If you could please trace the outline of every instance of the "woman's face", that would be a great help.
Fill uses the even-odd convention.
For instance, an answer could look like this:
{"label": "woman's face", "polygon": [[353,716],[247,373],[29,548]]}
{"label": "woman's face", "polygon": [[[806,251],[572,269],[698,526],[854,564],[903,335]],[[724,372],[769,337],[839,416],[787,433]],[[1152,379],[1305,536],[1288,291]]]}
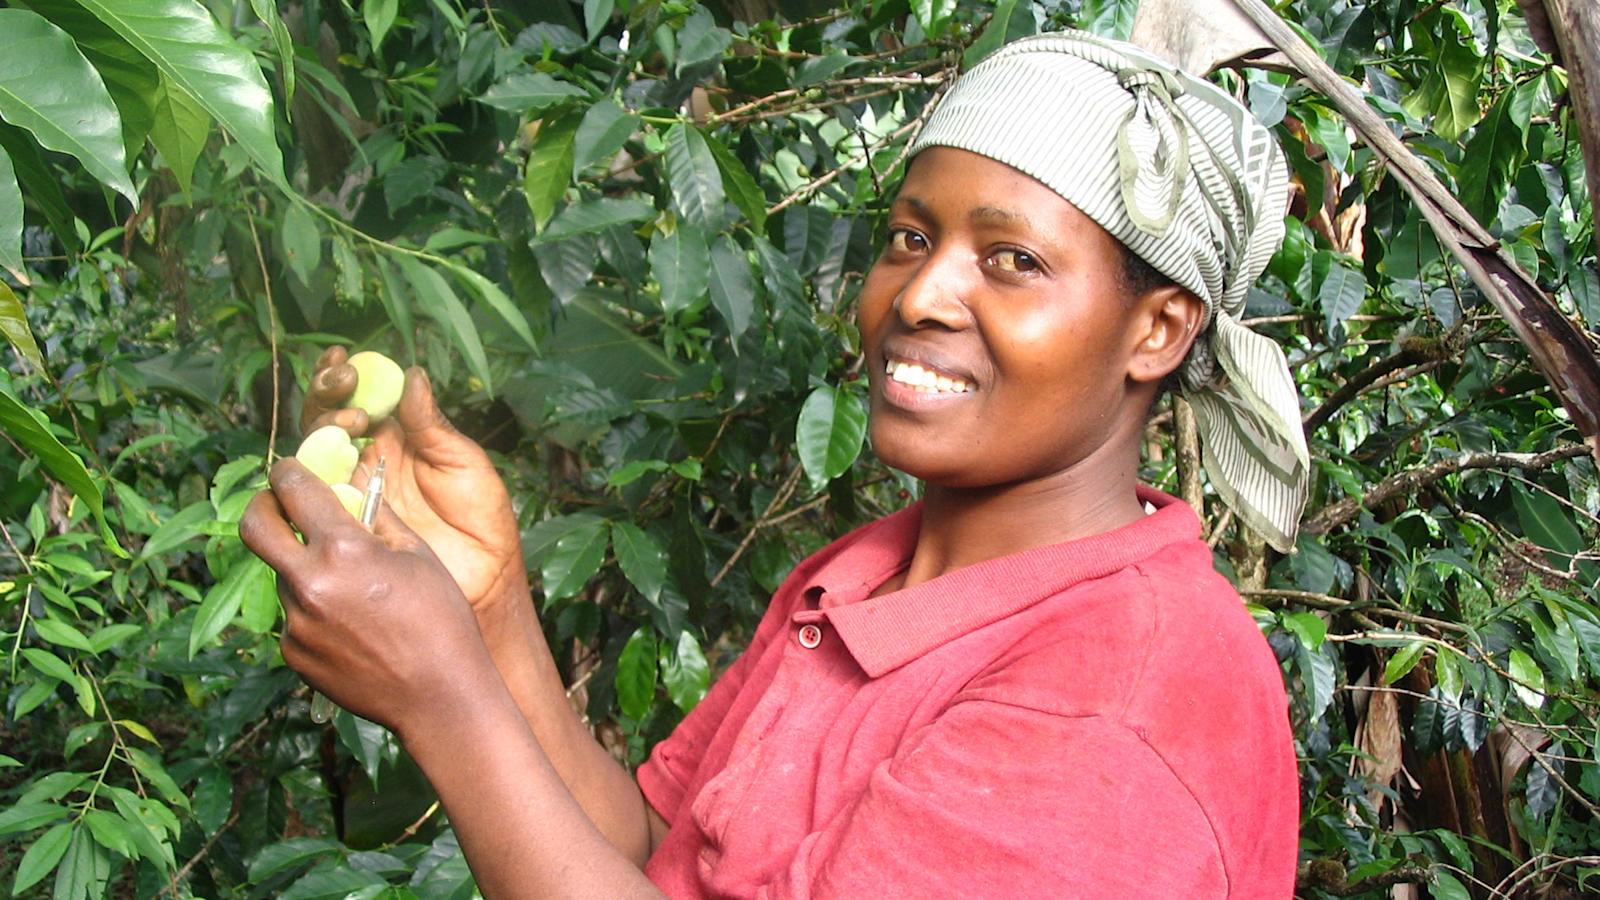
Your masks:
{"label": "woman's face", "polygon": [[1106,445],[1132,402],[1148,403],[1148,391],[1131,398],[1130,360],[1142,338],[1137,309],[1120,282],[1124,249],[1108,233],[1049,188],[1004,164],[961,150],[934,147],[917,156],[892,207],[887,246],[868,275],[861,294],[859,317],[870,380],[872,438],[875,451],[886,463],[937,485],[960,488],[995,486],[1046,479],[1067,472]]}

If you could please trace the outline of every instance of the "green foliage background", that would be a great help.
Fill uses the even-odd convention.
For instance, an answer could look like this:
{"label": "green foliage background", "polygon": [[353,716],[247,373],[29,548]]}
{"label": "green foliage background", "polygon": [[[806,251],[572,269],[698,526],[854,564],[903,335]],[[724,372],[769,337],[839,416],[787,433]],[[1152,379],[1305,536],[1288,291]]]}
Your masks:
{"label": "green foliage background", "polygon": [[[912,135],[943,84],[1009,37],[1070,26],[1126,36],[1135,0],[749,0],[485,0],[6,0],[0,22],[0,325],[13,347],[0,371],[0,875],[23,896],[458,897],[474,891],[444,817],[386,732],[344,714],[327,727],[309,720],[307,691],[278,659],[272,574],[240,547],[235,524],[272,454],[292,450],[299,387],[324,345],[349,343],[427,366],[457,424],[491,449],[512,488],[543,622],[582,710],[617,756],[639,762],[737,654],[779,580],[807,551],[914,498],[918,486],[871,459],[851,309]],[[1388,896],[1386,881],[1418,881],[1435,898],[1593,889],[1600,845],[1596,467],[1511,332],[1439,250],[1411,203],[1322,99],[1282,75],[1246,69],[1218,76],[1278,132],[1301,187],[1284,245],[1248,312],[1286,348],[1301,386],[1316,467],[1308,530],[1295,556],[1273,559],[1212,500],[1204,507],[1220,569],[1237,580],[1282,663],[1302,766],[1302,895]],[[1536,49],[1514,2],[1292,0],[1279,7],[1574,317],[1600,324],[1594,222],[1561,70]],[[1147,479],[1179,491],[1183,442],[1169,407],[1150,423]]]}

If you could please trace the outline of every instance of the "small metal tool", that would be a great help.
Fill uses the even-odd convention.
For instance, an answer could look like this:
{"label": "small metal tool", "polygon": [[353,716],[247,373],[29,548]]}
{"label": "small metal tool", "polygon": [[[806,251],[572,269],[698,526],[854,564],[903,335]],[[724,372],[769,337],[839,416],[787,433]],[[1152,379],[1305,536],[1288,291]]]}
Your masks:
{"label": "small metal tool", "polygon": [[[375,522],[383,491],[386,458],[381,457],[367,485],[359,518],[360,523],[370,530]],[[311,703],[310,715],[313,722],[320,725],[328,723],[337,712],[336,704],[320,692],[314,692]]]}

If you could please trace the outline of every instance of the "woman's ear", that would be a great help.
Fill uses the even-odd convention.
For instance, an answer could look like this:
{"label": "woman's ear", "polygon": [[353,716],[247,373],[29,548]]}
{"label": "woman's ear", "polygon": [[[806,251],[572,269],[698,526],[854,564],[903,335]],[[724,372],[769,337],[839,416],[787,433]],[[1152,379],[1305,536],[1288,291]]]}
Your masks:
{"label": "woman's ear", "polygon": [[1135,299],[1136,319],[1142,335],[1130,358],[1128,375],[1135,382],[1159,382],[1182,364],[1200,330],[1204,313],[1204,304],[1192,291],[1178,285],[1168,284],[1151,289]]}

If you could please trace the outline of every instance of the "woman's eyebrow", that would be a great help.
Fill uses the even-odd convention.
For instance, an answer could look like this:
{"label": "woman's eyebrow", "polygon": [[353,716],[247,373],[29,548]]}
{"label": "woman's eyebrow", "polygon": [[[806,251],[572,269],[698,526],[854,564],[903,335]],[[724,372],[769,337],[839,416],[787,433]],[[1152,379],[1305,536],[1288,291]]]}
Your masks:
{"label": "woman's eyebrow", "polygon": [[[1037,230],[1033,221],[1023,213],[991,205],[981,205],[967,212],[967,219],[976,224],[1003,225]],[[895,199],[894,205],[903,204],[910,207],[916,214],[927,216],[932,214],[927,202],[916,196],[902,194]]]}

